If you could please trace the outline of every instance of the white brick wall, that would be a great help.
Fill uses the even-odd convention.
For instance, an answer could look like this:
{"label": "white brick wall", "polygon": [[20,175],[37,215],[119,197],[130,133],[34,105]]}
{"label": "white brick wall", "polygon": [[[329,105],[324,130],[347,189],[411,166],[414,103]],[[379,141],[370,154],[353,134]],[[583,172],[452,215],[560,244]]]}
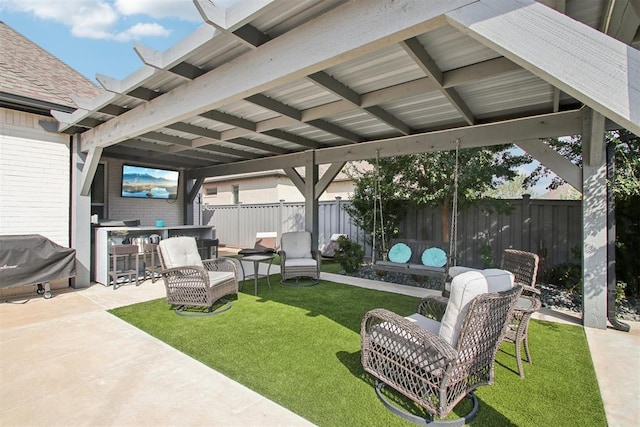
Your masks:
{"label": "white brick wall", "polygon": [[[140,220],[140,224],[144,226],[154,226],[157,219],[163,219],[166,226],[184,225],[182,209],[184,178],[184,174],[181,173],[179,181],[178,196],[177,200],[142,199],[128,198],[121,197],[121,188],[122,162],[117,160],[107,159],[108,164],[107,168],[108,192],[108,211],[107,218],[114,220]],[[163,167],[161,164],[156,166]]]}
{"label": "white brick wall", "polygon": [[69,246],[69,206],[70,158],[69,137],[65,135],[48,133],[39,126],[38,122],[43,117],[31,114],[0,109],[0,234],[40,234],[63,246]]}

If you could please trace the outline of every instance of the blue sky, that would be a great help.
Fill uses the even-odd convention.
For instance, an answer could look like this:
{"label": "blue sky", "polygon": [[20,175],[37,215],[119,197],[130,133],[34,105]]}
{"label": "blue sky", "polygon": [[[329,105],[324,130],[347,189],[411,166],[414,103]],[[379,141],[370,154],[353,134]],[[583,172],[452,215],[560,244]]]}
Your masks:
{"label": "blue sky", "polygon": [[[14,29],[93,81],[97,73],[120,79],[126,77],[143,65],[133,49],[134,43],[139,43],[160,51],[165,50],[198,28],[203,22],[192,0],[0,0],[0,19]],[[223,7],[228,7],[232,0],[217,0],[213,2]]]}

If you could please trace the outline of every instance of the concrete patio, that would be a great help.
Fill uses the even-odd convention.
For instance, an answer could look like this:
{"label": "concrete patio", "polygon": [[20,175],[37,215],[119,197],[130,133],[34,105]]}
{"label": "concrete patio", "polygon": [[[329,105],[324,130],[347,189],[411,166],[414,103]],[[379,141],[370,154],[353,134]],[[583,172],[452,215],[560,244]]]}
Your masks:
{"label": "concrete patio", "polygon": [[[147,280],[139,286],[123,286],[116,290],[97,284],[85,289],[58,291],[48,300],[36,296],[24,303],[19,300],[0,304],[0,425],[12,426],[95,425],[134,426],[148,425],[295,426],[312,425],[308,421],[111,315],[105,310],[165,296],[163,283]],[[587,329],[586,333],[601,390],[609,426],[626,426],[635,424],[640,417],[640,324],[634,323],[630,333],[608,330]],[[423,296],[430,291],[322,273],[325,279],[349,283],[353,285]],[[544,311],[537,316],[545,321],[576,322],[577,317],[564,313]]]}

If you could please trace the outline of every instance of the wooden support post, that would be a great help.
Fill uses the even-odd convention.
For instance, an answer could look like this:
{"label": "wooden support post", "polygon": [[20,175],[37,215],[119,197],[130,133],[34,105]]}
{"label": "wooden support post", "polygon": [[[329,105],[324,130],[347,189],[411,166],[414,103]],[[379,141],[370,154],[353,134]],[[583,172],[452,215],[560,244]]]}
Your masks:
{"label": "wooden support post", "polygon": [[[92,181],[97,163],[93,166],[96,156],[88,156],[81,151],[79,134],[72,137],[72,159],[71,184],[72,188],[71,207],[71,247],[76,250],[76,276],[72,283],[74,288],[90,287],[91,243],[91,199],[90,190],[83,194],[83,188]],[[90,167],[86,162],[91,162],[93,171],[89,180],[89,175],[86,170]]]}
{"label": "wooden support post", "polygon": [[317,250],[318,248],[319,229],[318,210],[318,197],[315,190],[318,179],[318,165],[315,164],[315,150],[310,150],[305,152],[305,178],[304,182],[305,212],[305,229],[312,233],[312,249]]}
{"label": "wooden support post", "polygon": [[604,138],[604,132],[594,132],[593,129],[603,129],[598,122],[604,122],[604,116],[591,110],[587,110],[584,115],[583,148],[583,325],[587,327],[606,329],[607,323],[607,192],[606,175],[607,171]]}

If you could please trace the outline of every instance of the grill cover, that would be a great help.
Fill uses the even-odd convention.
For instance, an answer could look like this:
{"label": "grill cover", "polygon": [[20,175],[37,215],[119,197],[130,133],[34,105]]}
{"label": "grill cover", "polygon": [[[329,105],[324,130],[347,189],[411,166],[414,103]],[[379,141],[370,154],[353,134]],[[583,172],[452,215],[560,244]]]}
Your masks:
{"label": "grill cover", "polygon": [[61,246],[41,235],[14,235],[10,236],[0,236],[0,288],[24,285],[35,284],[75,277],[76,273],[75,258],[75,249],[68,248]]}

